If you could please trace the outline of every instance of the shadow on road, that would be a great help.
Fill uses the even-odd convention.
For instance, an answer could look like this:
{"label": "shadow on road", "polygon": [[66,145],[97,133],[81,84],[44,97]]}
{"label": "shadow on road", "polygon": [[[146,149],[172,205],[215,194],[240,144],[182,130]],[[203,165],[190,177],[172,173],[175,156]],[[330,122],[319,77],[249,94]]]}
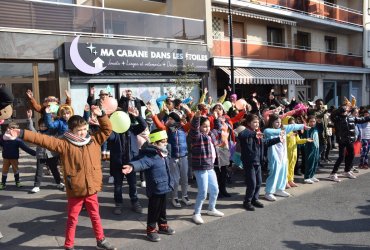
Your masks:
{"label": "shadow on road", "polygon": [[302,249],[328,249],[328,250],[335,249],[369,249],[369,247],[365,245],[344,244],[336,244],[328,245],[313,243],[305,243],[303,244],[298,241],[284,241],[281,243],[284,243],[286,247],[286,248],[293,249]]}

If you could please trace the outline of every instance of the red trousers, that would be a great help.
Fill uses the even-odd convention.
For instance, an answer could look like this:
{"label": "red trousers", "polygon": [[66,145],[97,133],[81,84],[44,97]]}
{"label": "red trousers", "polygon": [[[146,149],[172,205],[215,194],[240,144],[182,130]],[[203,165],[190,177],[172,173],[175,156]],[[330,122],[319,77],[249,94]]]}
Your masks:
{"label": "red trousers", "polygon": [[97,194],[84,197],[68,198],[68,203],[67,207],[68,211],[68,215],[66,227],[66,231],[65,242],[64,246],[70,248],[74,246],[74,242],[76,229],[78,222],[78,217],[81,211],[83,204],[84,204],[91,220],[93,229],[97,240],[101,240],[104,238],[104,234],[103,229],[101,224],[101,220],[99,212],[99,205],[98,201]]}

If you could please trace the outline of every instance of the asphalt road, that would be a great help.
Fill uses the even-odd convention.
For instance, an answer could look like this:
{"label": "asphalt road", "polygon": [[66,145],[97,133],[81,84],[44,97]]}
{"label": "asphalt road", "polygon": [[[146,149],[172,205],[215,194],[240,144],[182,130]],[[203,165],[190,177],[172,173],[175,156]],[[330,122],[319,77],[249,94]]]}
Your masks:
{"label": "asphalt road", "polygon": [[171,236],[163,236],[160,243],[150,243],[145,241],[135,244],[126,245],[126,249],[249,249],[370,249],[370,202],[369,185],[370,173],[366,173],[355,180],[350,180],[337,184],[297,197],[285,199],[253,212],[244,211],[228,217],[195,227],[180,234]]}

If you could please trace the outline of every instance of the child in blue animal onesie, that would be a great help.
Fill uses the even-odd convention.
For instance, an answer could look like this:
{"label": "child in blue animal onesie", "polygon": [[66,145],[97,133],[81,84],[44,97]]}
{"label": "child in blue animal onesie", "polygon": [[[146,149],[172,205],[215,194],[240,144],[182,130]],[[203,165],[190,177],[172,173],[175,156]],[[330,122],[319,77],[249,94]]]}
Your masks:
{"label": "child in blue animal onesie", "polygon": [[308,126],[312,128],[311,129],[306,131],[305,132],[304,134],[305,138],[309,138],[313,139],[313,142],[305,144],[305,156],[306,154],[305,162],[305,166],[304,183],[308,184],[312,184],[315,182],[319,182],[319,180],[318,179],[314,177],[317,168],[319,164],[320,157],[319,144],[319,133],[316,124],[316,118],[314,115],[310,115],[307,120],[308,124]]}
{"label": "child in blue animal onesie", "polygon": [[285,131],[285,137],[284,141],[276,144],[268,148],[268,154],[267,152],[268,162],[268,166],[269,174],[266,183],[265,194],[265,198],[270,201],[275,201],[276,199],[275,195],[284,197],[288,197],[291,195],[285,191],[287,179],[287,155],[286,138],[286,134],[291,132],[309,128],[302,124],[294,124],[286,125],[282,126],[281,120],[278,115],[274,114],[270,116],[268,125],[264,132],[265,139],[271,139],[280,136],[281,129]]}

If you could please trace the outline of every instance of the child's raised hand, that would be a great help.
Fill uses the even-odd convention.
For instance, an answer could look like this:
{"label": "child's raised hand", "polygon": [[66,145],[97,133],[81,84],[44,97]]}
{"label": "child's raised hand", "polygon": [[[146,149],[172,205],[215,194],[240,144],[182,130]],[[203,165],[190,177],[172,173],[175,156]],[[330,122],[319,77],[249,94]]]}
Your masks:
{"label": "child's raised hand", "polygon": [[28,119],[32,119],[32,109],[28,109],[26,112],[27,116]]}
{"label": "child's raised hand", "polygon": [[133,168],[131,165],[123,165],[122,168],[122,173],[126,175],[132,172]]}
{"label": "child's raised hand", "polygon": [[70,99],[71,97],[69,92],[66,88],[65,93],[66,97]]}
{"label": "child's raised hand", "polygon": [[95,93],[95,87],[91,87],[90,90],[90,94],[92,97]]}
{"label": "child's raised hand", "polygon": [[92,105],[91,108],[93,114],[97,116],[101,116],[102,114],[102,113],[101,109],[97,106]]}
{"label": "child's raised hand", "polygon": [[33,93],[29,88],[26,92],[26,94],[30,99],[33,98]]}
{"label": "child's raised hand", "polygon": [[45,109],[45,113],[50,114],[51,113],[51,109],[50,106],[47,106]]}
{"label": "child's raised hand", "polygon": [[208,88],[204,88],[204,94],[207,94],[208,92]]}
{"label": "child's raised hand", "polygon": [[194,116],[196,117],[200,117],[201,115],[201,111],[199,110],[195,112]]}
{"label": "child's raised hand", "polygon": [[88,112],[89,110],[90,112],[90,108],[89,104],[85,104],[84,111]]}

